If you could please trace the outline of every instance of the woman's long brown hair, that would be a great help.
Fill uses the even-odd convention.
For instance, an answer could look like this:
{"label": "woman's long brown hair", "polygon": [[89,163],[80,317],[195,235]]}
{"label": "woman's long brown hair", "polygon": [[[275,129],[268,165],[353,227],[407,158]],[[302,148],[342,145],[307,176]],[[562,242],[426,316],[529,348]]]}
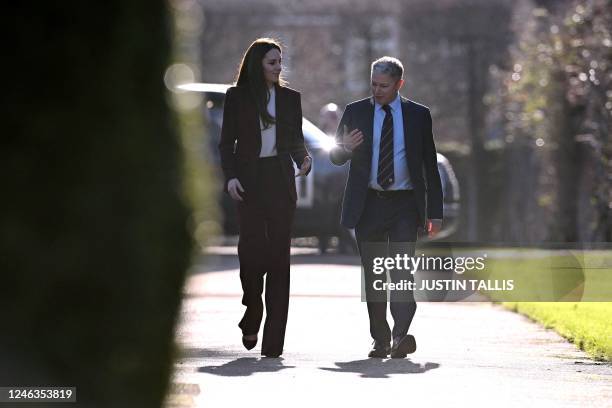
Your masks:
{"label": "woman's long brown hair", "polygon": [[[236,85],[240,87],[244,86],[248,88],[253,99],[265,128],[269,127],[275,123],[275,118],[269,114],[267,107],[270,97],[270,92],[266,84],[262,66],[262,61],[266,53],[274,48],[282,52],[280,43],[274,39],[268,38],[259,38],[251,44],[245,53],[240,64]],[[285,83],[281,78],[279,80],[280,85]]]}

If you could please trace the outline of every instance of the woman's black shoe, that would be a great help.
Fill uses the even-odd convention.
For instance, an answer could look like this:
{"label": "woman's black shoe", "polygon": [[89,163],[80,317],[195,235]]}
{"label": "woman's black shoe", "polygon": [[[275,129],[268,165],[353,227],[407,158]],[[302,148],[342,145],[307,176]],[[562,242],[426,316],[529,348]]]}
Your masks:
{"label": "woman's black shoe", "polygon": [[368,357],[373,358],[386,358],[389,354],[391,350],[391,349],[388,343],[383,343],[378,341],[374,341],[372,350],[369,352]]}
{"label": "woman's black shoe", "polygon": [[251,339],[246,339],[244,335],[242,338],[242,342],[244,346],[247,350],[251,350],[252,349],[256,346],[257,342],[257,338],[250,340]]}

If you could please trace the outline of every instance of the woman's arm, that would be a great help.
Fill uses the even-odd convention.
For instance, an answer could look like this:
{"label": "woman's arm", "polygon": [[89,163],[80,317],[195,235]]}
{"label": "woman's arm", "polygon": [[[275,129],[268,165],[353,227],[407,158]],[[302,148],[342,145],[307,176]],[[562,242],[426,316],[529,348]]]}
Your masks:
{"label": "woman's arm", "polygon": [[234,146],[237,139],[237,129],[238,115],[236,94],[234,92],[235,88],[228,88],[226,95],[224,105],[223,119],[220,142],[218,146],[220,154],[221,164],[222,170],[225,178],[224,189],[227,192],[227,185],[229,180],[237,177],[236,163],[235,161]]}
{"label": "woman's arm", "polygon": [[[296,119],[295,117],[296,125],[296,130],[293,137],[291,145],[290,154],[297,167],[301,169],[305,158],[310,156],[309,155],[304,143],[304,138],[302,128],[302,120],[301,95],[297,92],[297,98]],[[306,175],[310,172],[310,168],[303,174]]]}

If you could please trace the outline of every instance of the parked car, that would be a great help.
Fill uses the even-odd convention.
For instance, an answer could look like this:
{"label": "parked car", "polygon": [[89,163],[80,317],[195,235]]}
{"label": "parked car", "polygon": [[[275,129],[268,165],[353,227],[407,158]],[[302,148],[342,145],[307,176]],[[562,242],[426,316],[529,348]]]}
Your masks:
{"label": "parked car", "polygon": [[[311,172],[307,177],[296,178],[296,185],[298,198],[293,230],[293,237],[317,237],[320,251],[325,253],[332,237],[338,237],[338,248],[341,253],[354,252],[356,248],[354,234],[340,225],[340,214],[343,192],[348,172],[348,166],[335,166],[330,162],[328,153],[335,144],[334,138],[326,134],[304,117],[302,127],[306,146],[313,160]],[[223,103],[226,91],[231,85],[219,84],[194,83],[178,86],[184,90],[204,92],[204,111],[208,127],[208,143],[215,167],[220,173],[220,160],[217,146],[220,138],[223,114]],[[440,238],[448,236],[455,230],[459,211],[459,186],[449,161],[442,155],[438,153],[438,165],[443,183],[445,222],[439,236]],[[230,196],[221,192],[219,198],[223,211],[223,225],[224,233],[230,235],[238,235],[238,227],[235,214],[235,205]]]}

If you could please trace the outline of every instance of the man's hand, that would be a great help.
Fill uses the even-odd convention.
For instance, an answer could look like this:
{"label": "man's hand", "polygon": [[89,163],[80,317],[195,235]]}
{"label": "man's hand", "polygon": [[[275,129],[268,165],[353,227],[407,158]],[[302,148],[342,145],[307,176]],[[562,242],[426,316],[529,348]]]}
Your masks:
{"label": "man's hand", "polygon": [[295,176],[296,177],[302,176],[306,174],[309,170],[311,166],[312,162],[312,160],[310,156],[306,156],[303,161],[301,167],[299,171]]}
{"label": "man's hand", "polygon": [[355,129],[348,133],[347,132],[347,128],[344,124],[344,130],[342,139],[342,143],[345,150],[351,152],[358,146],[363,142],[364,138],[363,133],[359,129]]}
{"label": "man's hand", "polygon": [[228,191],[230,195],[234,200],[239,201],[243,201],[243,199],[239,193],[240,192],[244,192],[244,189],[241,184],[237,178],[233,178],[228,181]]}
{"label": "man's hand", "polygon": [[428,219],[427,223],[427,227],[428,237],[432,238],[440,232],[442,225],[442,220],[438,219]]}

